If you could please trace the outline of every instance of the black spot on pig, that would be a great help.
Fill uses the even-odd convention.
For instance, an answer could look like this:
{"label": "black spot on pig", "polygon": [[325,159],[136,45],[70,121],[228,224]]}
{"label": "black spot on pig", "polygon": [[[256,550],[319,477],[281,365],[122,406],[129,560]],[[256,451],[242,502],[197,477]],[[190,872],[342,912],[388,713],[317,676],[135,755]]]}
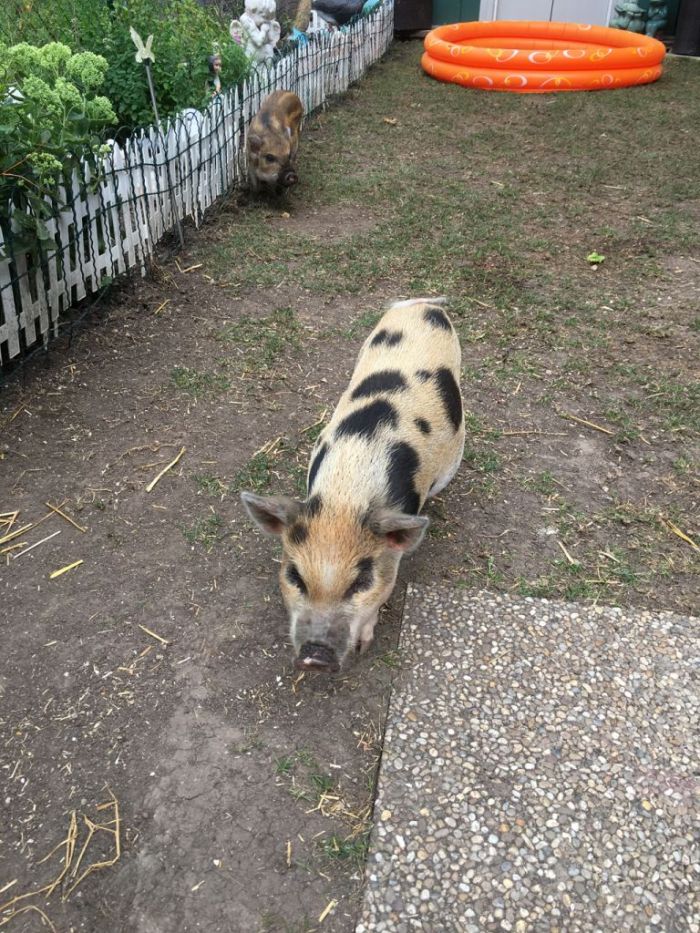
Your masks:
{"label": "black spot on pig", "polygon": [[263,109],[259,113],[259,118],[262,125],[266,130],[271,130],[271,116],[269,112]]}
{"label": "black spot on pig", "polygon": [[427,382],[433,377],[433,373],[427,370],[423,369],[418,369],[415,374],[421,382]]}
{"label": "black spot on pig", "polygon": [[348,599],[357,593],[365,591],[371,588],[374,582],[374,577],[373,562],[372,558],[364,558],[357,563],[357,577],[344,594],[344,598]]}
{"label": "black spot on pig", "polygon": [[415,423],[421,432],[426,435],[430,434],[432,429],[430,423],[426,419],[420,418],[416,418]]}
{"label": "black spot on pig", "polygon": [[379,399],[369,404],[356,410],[344,418],[337,427],[336,434],[338,438],[355,435],[369,440],[383,425],[389,425],[394,428],[398,425],[398,417],[395,409],[387,400]]}
{"label": "black spot on pig", "polygon": [[459,388],[455,379],[451,371],[447,368],[442,367],[435,374],[435,379],[439,393],[447,414],[455,430],[459,429],[463,419],[462,403]]}
{"label": "black spot on pig", "polygon": [[401,373],[397,370],[382,370],[374,373],[365,378],[354,390],[351,395],[351,399],[355,400],[362,397],[367,397],[384,392],[402,391],[407,387],[407,383]]}
{"label": "black spot on pig", "polygon": [[285,574],[287,579],[290,584],[298,588],[302,594],[306,595],[308,592],[306,585],[297,568],[294,564],[289,564],[286,569]]}
{"label": "black spot on pig", "polygon": [[376,333],[369,346],[378,346],[384,344],[389,347],[393,347],[399,344],[403,338],[403,333],[399,331],[392,331],[385,329],[381,329]]}
{"label": "black spot on pig", "polygon": [[304,511],[309,518],[314,518],[320,513],[322,506],[322,499],[320,495],[317,494],[310,497],[306,502],[304,506]]}
{"label": "black spot on pig", "polygon": [[388,499],[394,507],[408,514],[417,514],[420,506],[420,499],[415,487],[414,479],[419,467],[419,459],[415,450],[409,443],[399,442],[392,446],[389,456],[389,462],[387,474],[388,484]]}
{"label": "black spot on pig", "polygon": [[308,536],[308,529],[306,525],[300,522],[293,525],[292,526],[289,531],[289,542],[295,545],[300,545],[304,543]]}
{"label": "black spot on pig", "polygon": [[423,317],[431,326],[449,331],[451,331],[452,327],[450,322],[446,315],[440,310],[436,308],[430,308],[424,312]]}
{"label": "black spot on pig", "polygon": [[309,493],[312,491],[313,484],[319,469],[325,457],[328,450],[328,445],[323,443],[316,454],[311,464],[308,476],[307,488]]}

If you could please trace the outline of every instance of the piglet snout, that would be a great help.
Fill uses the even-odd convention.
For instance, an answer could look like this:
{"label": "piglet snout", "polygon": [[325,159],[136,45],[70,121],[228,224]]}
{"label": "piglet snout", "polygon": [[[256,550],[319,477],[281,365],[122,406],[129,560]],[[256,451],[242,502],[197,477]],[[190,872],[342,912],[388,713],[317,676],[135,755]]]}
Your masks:
{"label": "piglet snout", "polygon": [[297,184],[299,179],[297,173],[292,170],[288,170],[284,172],[281,179],[283,187],[290,187]]}
{"label": "piglet snout", "polygon": [[300,649],[299,654],[295,661],[295,667],[297,670],[323,673],[338,673],[340,666],[335,651],[331,648],[322,644],[307,642]]}

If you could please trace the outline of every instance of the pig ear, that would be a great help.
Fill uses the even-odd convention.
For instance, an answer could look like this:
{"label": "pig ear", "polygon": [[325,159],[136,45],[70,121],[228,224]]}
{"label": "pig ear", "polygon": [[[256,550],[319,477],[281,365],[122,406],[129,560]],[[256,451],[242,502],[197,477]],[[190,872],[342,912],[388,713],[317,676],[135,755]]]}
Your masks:
{"label": "pig ear", "polygon": [[429,523],[429,518],[386,509],[382,509],[372,513],[369,520],[370,527],[374,533],[385,539],[386,544],[389,549],[407,553],[416,549],[422,540]]}
{"label": "pig ear", "polygon": [[248,144],[252,152],[259,152],[262,146],[262,137],[255,134],[250,134],[248,137]]}
{"label": "pig ear", "polygon": [[251,519],[266,533],[272,535],[281,535],[287,526],[294,520],[299,510],[299,505],[291,499],[284,497],[263,497],[244,491],[241,495],[241,499],[246,510]]}

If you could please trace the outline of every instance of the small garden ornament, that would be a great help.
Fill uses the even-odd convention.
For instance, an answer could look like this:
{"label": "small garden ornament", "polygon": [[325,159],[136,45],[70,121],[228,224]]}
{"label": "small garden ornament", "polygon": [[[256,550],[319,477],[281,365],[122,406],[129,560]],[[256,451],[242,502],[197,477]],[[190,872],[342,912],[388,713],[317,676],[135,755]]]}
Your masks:
{"label": "small garden ornament", "polygon": [[614,28],[624,29],[638,33],[643,33],[645,26],[645,12],[637,3],[631,2],[622,2],[616,3],[614,8],[617,15],[610,20],[610,26]]}
{"label": "small garden ornament", "polygon": [[[135,57],[137,63],[142,63],[145,67],[148,84],[156,125],[160,129],[160,122],[150,63],[156,60],[151,48],[154,35],[149,35],[145,44],[139,34],[134,28],[130,26],[130,35],[137,49]],[[165,163],[171,197],[172,207],[180,244],[184,248],[184,240],[178,204],[174,194],[169,162],[166,150],[165,157]]]}
{"label": "small garden ornament", "polygon": [[240,19],[232,21],[229,28],[230,33],[233,39],[243,45],[244,50],[250,59],[257,63],[270,63],[274,57],[276,47],[281,35],[281,26],[275,19],[276,11],[275,0],[245,0],[245,10]]}
{"label": "small garden ornament", "polygon": [[208,58],[210,76],[207,80],[207,90],[210,96],[216,96],[220,94],[222,88],[220,75],[222,67],[222,61],[221,56],[217,51]]}
{"label": "small garden ornament", "polygon": [[667,22],[669,13],[667,3],[663,0],[649,0],[649,3],[646,26],[646,34],[652,37],[656,36],[657,33],[663,29]]}

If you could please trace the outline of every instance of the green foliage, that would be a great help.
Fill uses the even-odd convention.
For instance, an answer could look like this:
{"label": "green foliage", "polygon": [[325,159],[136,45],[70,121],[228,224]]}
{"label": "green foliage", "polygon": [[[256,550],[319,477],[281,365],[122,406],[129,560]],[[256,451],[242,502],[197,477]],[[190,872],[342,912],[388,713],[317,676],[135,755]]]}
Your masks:
{"label": "green foliage", "polygon": [[154,35],[152,47],[155,58],[152,68],[159,113],[162,118],[188,107],[201,107],[210,100],[206,88],[209,71],[208,57],[216,50],[222,59],[222,87],[237,84],[247,73],[248,61],[240,46],[231,39],[225,22],[214,7],[202,7],[194,0],[103,0],[11,0],[0,12],[0,35],[4,33],[14,42],[59,40],[74,49],[98,53],[108,60],[108,68],[105,80],[105,92],[113,103],[120,124],[129,127],[154,122],[144,66],[135,61],[135,49],[129,30],[132,26],[146,42],[148,35]]}
{"label": "green foliage", "polygon": [[[46,244],[51,238],[45,221],[54,211],[46,196],[55,194],[57,184],[81,158],[98,156],[101,151],[101,134],[105,126],[117,122],[109,99],[96,93],[102,86],[107,68],[107,60],[91,52],[72,54],[68,47],[54,41],[41,47],[20,43],[9,48],[0,44],[0,220],[6,242],[11,236],[17,250],[35,248],[37,240]],[[10,203],[15,207],[10,230]]]}

